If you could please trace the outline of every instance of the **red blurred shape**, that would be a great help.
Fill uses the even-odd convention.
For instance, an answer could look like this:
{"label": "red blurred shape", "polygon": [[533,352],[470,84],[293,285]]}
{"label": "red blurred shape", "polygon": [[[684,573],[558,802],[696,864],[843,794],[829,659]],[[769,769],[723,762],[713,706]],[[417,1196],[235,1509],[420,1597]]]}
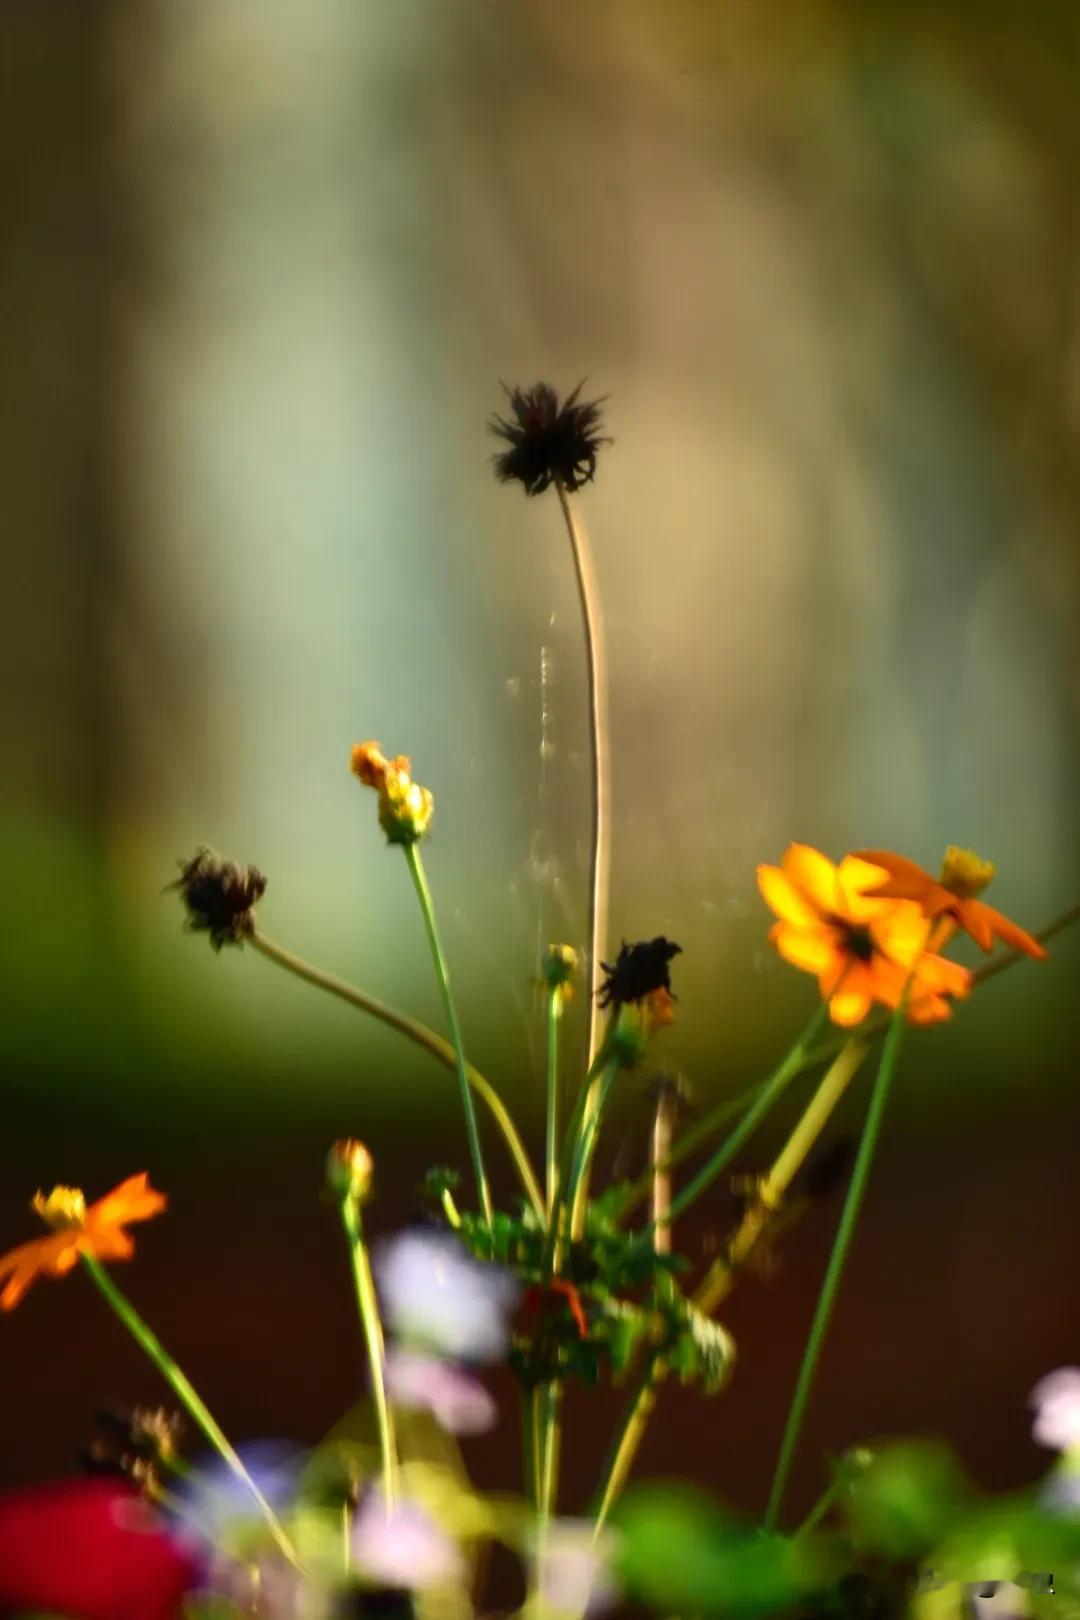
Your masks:
{"label": "red blurred shape", "polygon": [[36,1610],[80,1620],[179,1620],[184,1596],[196,1579],[197,1569],[189,1554],[182,1553],[158,1525],[148,1504],[133,1490],[116,1480],[69,1481],[0,1496],[0,1615]]}

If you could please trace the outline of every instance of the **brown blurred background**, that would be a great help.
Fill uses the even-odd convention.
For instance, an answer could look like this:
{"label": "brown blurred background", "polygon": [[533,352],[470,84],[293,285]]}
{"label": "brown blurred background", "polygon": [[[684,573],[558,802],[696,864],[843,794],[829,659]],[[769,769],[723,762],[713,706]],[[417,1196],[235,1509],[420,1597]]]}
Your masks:
{"label": "brown blurred background", "polygon": [[[4,667],[2,1244],[33,1235],[24,1204],[37,1185],[74,1179],[94,1194],[144,1166],[173,1198],[122,1279],[233,1435],[319,1439],[354,1397],[360,1356],[337,1232],[317,1193],[326,1143],[346,1131],[365,1137],[381,1167],[376,1227],[408,1217],[425,1164],[465,1156],[452,1078],[382,1031],[240,951],[214,958],[161,888],[202,840],[269,873],[266,932],[438,1025],[438,1000],[405,873],[345,765],[356,737],[408,751],[439,802],[428,858],[472,1057],[499,1081],[539,1149],[544,1068],[532,975],[548,938],[582,941],[588,802],[581,640],[569,558],[553,504],[495,486],[485,425],[504,380],[602,392],[613,442],[582,505],[594,537],[611,649],[615,792],[613,941],[665,932],[684,944],[667,1055],[706,1105],[749,1084],[806,1019],[814,987],[771,957],[753,869],[797,837],[829,850],[886,844],[934,866],[946,841],[998,860],[997,903],[1035,928],[1076,897],[1080,361],[1080,20],[1069,0],[961,6],[525,0],[16,1],[5,8],[0,78],[0,403],[6,532]],[[946,1029],[912,1038],[808,1426],[792,1507],[817,1494],[823,1449],[910,1428],[946,1433],[989,1486],[1028,1479],[1044,1461],[1027,1438],[1026,1391],[1049,1368],[1078,1358],[1076,936],[1062,936],[1049,963],[1002,976]],[[737,1381],[707,1412],[676,1390],[643,1448],[642,1473],[688,1470],[751,1511],[762,1503],[836,1207],[796,1232],[770,1285],[749,1284],[733,1304]],[[155,1397],[155,1380],[77,1279],[42,1287],[0,1329],[7,1406],[0,1478],[10,1485],[68,1470],[100,1397]],[[568,1502],[585,1500],[621,1396],[578,1406]],[[604,1145],[607,1165],[634,1172],[645,1153],[648,1105],[628,1084]],[[482,1484],[513,1482],[518,1438],[507,1394],[503,1426],[468,1452]],[[718,1191],[685,1235],[702,1253],[730,1211]]]}

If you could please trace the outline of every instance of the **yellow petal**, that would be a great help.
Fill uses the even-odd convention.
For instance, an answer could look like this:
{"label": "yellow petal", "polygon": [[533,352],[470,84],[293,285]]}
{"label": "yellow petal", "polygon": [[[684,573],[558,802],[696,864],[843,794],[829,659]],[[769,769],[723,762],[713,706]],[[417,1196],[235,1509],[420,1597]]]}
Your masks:
{"label": "yellow petal", "polygon": [[871,1004],[871,997],[865,990],[844,988],[832,996],[829,1002],[829,1010],[832,1021],[844,1027],[851,1027],[861,1022],[868,1012]]}
{"label": "yellow petal", "polygon": [[792,843],[782,857],[783,872],[794,886],[820,911],[831,913],[836,912],[838,901],[837,871],[833,864],[825,855],[809,846]]}
{"label": "yellow petal", "polygon": [[814,925],[818,920],[818,912],[800,891],[796,889],[780,867],[760,864],[757,869],[757,878],[759,889],[767,905],[784,921],[800,926]]}
{"label": "yellow petal", "polygon": [[781,955],[797,968],[817,974],[825,973],[833,967],[837,957],[836,947],[819,927],[813,931],[799,928],[790,923],[780,921],[770,932],[770,938]]}

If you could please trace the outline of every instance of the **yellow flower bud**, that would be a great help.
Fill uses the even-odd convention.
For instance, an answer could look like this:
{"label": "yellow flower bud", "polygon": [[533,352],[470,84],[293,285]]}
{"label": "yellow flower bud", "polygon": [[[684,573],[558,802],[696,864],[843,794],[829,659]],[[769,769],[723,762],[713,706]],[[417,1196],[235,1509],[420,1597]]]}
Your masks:
{"label": "yellow flower bud", "polygon": [[943,887],[959,898],[968,899],[978,895],[994,877],[996,869],[995,864],[981,859],[975,852],[954,846],[947,846],[941,870],[940,881]]}
{"label": "yellow flower bud", "polygon": [[573,979],[578,970],[579,964],[578,953],[570,945],[553,943],[549,945],[542,967],[542,975],[544,983],[558,994],[560,1001],[564,1003],[572,998],[574,992]]}
{"label": "yellow flower bud", "polygon": [[342,1200],[349,1199],[362,1206],[370,1197],[374,1167],[373,1159],[363,1143],[356,1139],[341,1139],[333,1144],[327,1156],[326,1174],[329,1189]]}
{"label": "yellow flower bud", "polygon": [[83,1226],[86,1216],[86,1201],[82,1190],[61,1185],[54,1187],[47,1198],[38,1190],[31,1202],[31,1207],[51,1229],[57,1230]]}
{"label": "yellow flower bud", "polygon": [[423,837],[428,830],[434,813],[434,799],[430,791],[414,782],[411,776],[411,763],[408,756],[398,755],[392,760],[386,758],[377,742],[370,741],[353,746],[350,768],[360,781],[376,790],[379,796],[379,822],[389,842],[409,845]]}

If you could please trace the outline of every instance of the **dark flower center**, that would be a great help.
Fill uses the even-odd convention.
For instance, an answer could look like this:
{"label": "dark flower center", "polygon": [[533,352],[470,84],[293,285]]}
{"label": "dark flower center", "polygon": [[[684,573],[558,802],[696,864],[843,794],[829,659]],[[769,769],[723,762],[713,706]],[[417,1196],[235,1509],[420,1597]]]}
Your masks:
{"label": "dark flower center", "polygon": [[875,948],[873,937],[866,926],[845,922],[840,925],[844,940],[844,948],[848,954],[863,963],[869,963],[874,956]]}

